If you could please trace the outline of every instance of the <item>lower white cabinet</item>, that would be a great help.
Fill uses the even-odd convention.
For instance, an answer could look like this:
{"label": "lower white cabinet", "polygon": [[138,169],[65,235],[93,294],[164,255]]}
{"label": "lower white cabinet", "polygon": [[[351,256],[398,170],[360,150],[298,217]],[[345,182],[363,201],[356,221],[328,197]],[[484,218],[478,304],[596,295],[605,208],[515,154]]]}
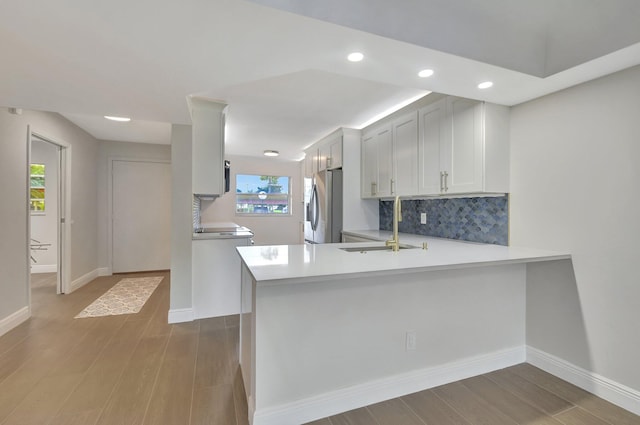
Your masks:
{"label": "lower white cabinet", "polygon": [[240,258],[236,250],[236,246],[246,246],[250,244],[250,238],[236,238],[232,239],[205,239],[192,241],[192,294],[194,319],[240,314],[241,281],[241,267]]}

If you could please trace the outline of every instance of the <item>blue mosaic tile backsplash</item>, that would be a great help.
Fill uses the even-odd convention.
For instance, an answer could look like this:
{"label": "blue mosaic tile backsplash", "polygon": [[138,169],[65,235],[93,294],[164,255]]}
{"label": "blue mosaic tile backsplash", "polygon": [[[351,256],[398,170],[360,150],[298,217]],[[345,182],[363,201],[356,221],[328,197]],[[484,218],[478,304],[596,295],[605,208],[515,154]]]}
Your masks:
{"label": "blue mosaic tile backsplash", "polygon": [[[399,223],[399,231],[407,233],[501,245],[508,245],[508,195],[499,197],[483,197],[442,199],[402,200],[402,217],[403,221]],[[393,227],[393,201],[380,200],[379,204],[380,230],[392,231]],[[425,211],[427,215],[427,225],[420,224],[420,215]]]}

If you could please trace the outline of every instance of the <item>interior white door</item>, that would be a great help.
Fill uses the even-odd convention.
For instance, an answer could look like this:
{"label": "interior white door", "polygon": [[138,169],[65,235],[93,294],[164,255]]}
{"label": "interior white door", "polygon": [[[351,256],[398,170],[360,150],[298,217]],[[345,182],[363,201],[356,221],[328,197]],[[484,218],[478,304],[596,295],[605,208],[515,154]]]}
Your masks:
{"label": "interior white door", "polygon": [[113,273],[156,270],[170,269],[170,225],[171,203],[171,168],[169,163],[120,160],[113,160],[112,165],[112,267]]}

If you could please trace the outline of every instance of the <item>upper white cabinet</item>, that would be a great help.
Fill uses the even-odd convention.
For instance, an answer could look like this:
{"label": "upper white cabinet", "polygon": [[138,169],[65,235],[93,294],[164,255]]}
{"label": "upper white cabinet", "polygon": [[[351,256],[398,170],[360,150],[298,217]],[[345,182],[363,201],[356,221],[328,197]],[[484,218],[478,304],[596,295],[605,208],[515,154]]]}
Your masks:
{"label": "upper white cabinet", "polygon": [[426,100],[420,100],[424,106],[416,110],[383,120],[381,124],[373,126],[365,131],[362,141],[363,170],[361,192],[361,197],[376,197],[462,194],[505,193],[509,191],[509,108],[480,101],[448,96],[426,104]]}
{"label": "upper white cabinet", "polygon": [[318,148],[318,170],[320,171],[334,169],[342,167],[342,151],[343,139],[341,134],[334,134],[320,144]]}
{"label": "upper white cabinet", "polygon": [[374,128],[363,135],[362,140],[362,174],[361,197],[383,197],[392,195],[392,163],[393,153],[392,138],[393,132],[392,125],[389,124]]}
{"label": "upper white cabinet", "polygon": [[447,139],[443,136],[445,124],[444,118],[446,113],[446,99],[442,99],[436,102],[422,108],[418,111],[419,121],[418,154],[418,194],[437,194],[441,192],[443,188],[443,177],[441,165],[441,144]]}
{"label": "upper white cabinet", "polygon": [[406,196],[415,194],[417,190],[418,176],[418,115],[416,110],[398,118],[387,124],[371,129],[364,134],[362,140],[362,179],[361,196],[379,198],[399,195]]}
{"label": "upper white cabinet", "polygon": [[314,161],[317,161],[317,157],[315,153],[318,150],[306,149],[305,151],[304,164],[304,176],[308,178],[313,177],[314,171]]}
{"label": "upper white cabinet", "polygon": [[393,171],[393,176],[391,188],[391,196],[399,195],[404,196],[413,195],[418,192],[418,115],[417,110],[395,119],[392,124],[393,134],[393,157],[392,161]]}
{"label": "upper white cabinet", "polygon": [[226,112],[227,105],[196,97],[189,98],[192,126],[192,190],[195,195],[218,196],[224,194],[224,147]]}
{"label": "upper white cabinet", "polygon": [[419,143],[419,194],[426,195],[443,194],[486,193],[506,193],[509,189],[509,147],[508,143],[509,123],[509,108],[484,102],[454,97],[448,97],[419,109],[420,122]]}

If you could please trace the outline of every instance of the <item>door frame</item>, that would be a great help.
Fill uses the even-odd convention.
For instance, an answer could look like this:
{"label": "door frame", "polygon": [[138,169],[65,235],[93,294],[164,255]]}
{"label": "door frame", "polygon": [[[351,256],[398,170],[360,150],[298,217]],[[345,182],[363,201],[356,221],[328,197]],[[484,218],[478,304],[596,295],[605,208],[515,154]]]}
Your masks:
{"label": "door frame", "polygon": [[152,163],[160,163],[171,164],[171,160],[161,159],[155,159],[131,157],[111,156],[108,159],[108,178],[107,176],[108,184],[107,193],[108,197],[107,202],[107,243],[108,275],[113,274],[113,164],[117,161]]}
{"label": "door frame", "polygon": [[30,184],[30,172],[32,139],[37,138],[56,146],[58,151],[58,167],[57,196],[58,200],[57,223],[58,246],[57,261],[57,277],[56,294],[67,294],[71,292],[71,281],[70,277],[71,263],[71,158],[72,151],[70,144],[60,139],[53,139],[38,131],[33,130],[31,126],[27,126],[27,177],[26,181],[27,227],[27,257],[28,295],[29,308],[31,308],[31,252],[30,248],[31,238]]}

